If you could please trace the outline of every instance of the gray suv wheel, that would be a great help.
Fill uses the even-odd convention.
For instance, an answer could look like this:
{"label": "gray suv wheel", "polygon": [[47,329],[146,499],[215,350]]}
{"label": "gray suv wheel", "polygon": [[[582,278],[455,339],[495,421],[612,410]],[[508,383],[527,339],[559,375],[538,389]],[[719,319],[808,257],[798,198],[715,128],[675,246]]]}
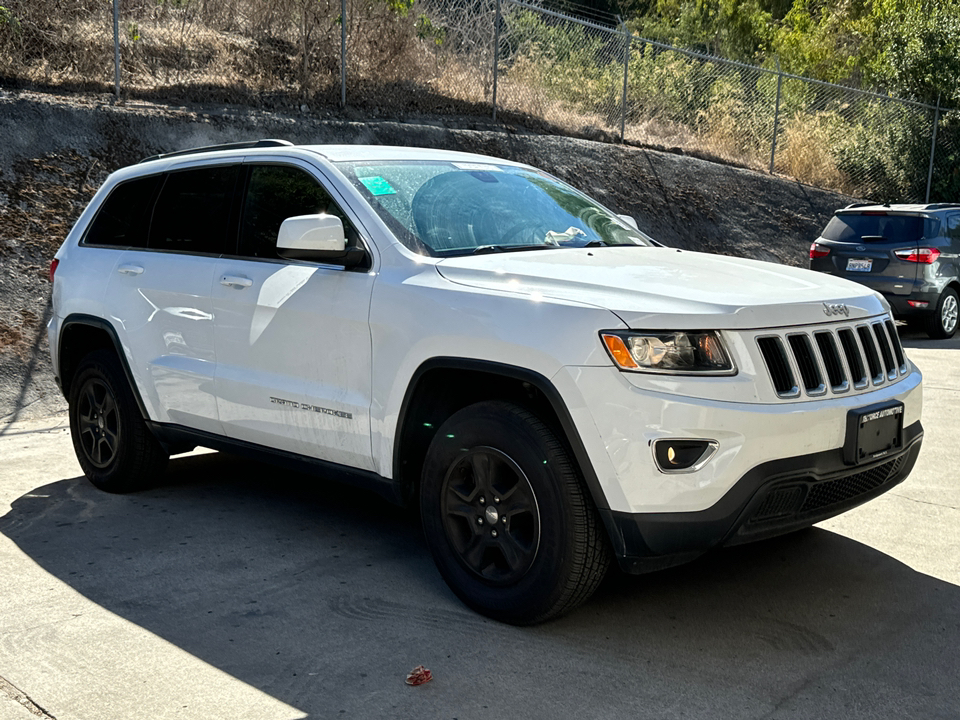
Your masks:
{"label": "gray suv wheel", "polygon": [[958,325],[958,314],[960,314],[960,305],[956,291],[948,287],[942,294],[939,300],[936,311],[928,320],[926,331],[931,338],[944,339],[952,337],[955,333]]}

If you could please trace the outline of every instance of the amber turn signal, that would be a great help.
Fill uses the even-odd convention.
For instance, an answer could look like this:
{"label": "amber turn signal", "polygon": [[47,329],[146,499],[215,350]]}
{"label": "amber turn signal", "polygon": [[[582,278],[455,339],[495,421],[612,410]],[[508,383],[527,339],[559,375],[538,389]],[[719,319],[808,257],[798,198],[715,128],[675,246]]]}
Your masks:
{"label": "amber turn signal", "polygon": [[616,335],[603,334],[602,339],[615,362],[622,368],[631,369],[639,368],[639,366],[634,360],[630,352],[626,346],[622,338]]}

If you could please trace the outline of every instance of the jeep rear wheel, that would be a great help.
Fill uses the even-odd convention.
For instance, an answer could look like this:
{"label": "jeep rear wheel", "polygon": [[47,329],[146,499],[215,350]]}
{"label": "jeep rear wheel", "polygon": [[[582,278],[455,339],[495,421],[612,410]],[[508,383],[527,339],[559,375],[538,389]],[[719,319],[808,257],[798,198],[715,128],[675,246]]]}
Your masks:
{"label": "jeep rear wheel", "polygon": [[80,363],[70,385],[69,414],[72,439],[78,460],[86,476],[97,487],[108,492],[128,492],[146,487],[162,473],[166,466],[168,455],[146,427],[121,365],[115,354],[107,350],[98,350],[87,355]]}
{"label": "jeep rear wheel", "polygon": [[421,486],[421,510],[426,538],[441,575],[461,601],[484,615],[512,624],[533,624],[565,613],[589,598],[603,578],[610,559],[598,514],[566,449],[552,431],[532,413],[515,405],[500,401],[478,403],[458,411],[441,426],[428,449]]}
{"label": "jeep rear wheel", "polygon": [[936,312],[928,319],[926,327],[927,334],[933,339],[946,339],[952,337],[957,330],[960,307],[957,292],[951,288],[946,288],[941,295],[937,305]]}

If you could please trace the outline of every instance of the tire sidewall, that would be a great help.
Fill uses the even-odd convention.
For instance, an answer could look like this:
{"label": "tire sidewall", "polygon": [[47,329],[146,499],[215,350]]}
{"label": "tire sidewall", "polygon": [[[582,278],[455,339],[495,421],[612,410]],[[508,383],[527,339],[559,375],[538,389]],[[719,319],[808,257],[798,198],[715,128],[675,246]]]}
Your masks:
{"label": "tire sidewall", "polygon": [[[98,488],[113,492],[123,492],[139,488],[137,482],[130,483],[126,469],[130,464],[129,455],[132,451],[130,440],[134,431],[132,424],[140,419],[138,410],[116,357],[107,351],[96,351],[81,361],[71,385],[69,404],[69,416],[72,439],[76,455],[85,475]],[[98,467],[90,461],[80,439],[79,416],[80,395],[83,388],[90,379],[96,379],[103,383],[114,398],[117,416],[117,447],[113,460],[105,467]]]}
{"label": "tire sidewall", "polygon": [[960,323],[956,324],[951,332],[948,333],[943,323],[943,309],[949,298],[953,297],[955,303],[958,299],[958,294],[953,288],[947,287],[941,295],[934,314],[930,319],[927,326],[930,337],[937,339],[948,339],[954,336]]}
{"label": "tire sidewall", "polygon": [[951,288],[947,288],[944,292],[938,305],[937,315],[940,333],[943,338],[950,338],[955,334],[959,323],[955,322],[953,329],[948,332],[943,323],[943,309],[951,296],[956,304],[958,300],[958,295],[956,291]]}
{"label": "tire sidewall", "polygon": [[[480,403],[454,414],[438,431],[428,450],[421,487],[421,511],[424,530],[433,557],[446,581],[464,603],[483,613],[508,622],[521,622],[548,610],[564,590],[563,579],[568,578],[574,558],[573,513],[565,491],[575,470],[565,453],[552,451],[536,429],[506,403]],[[444,480],[451,466],[465,450],[482,446],[493,447],[511,458],[523,471],[534,492],[540,516],[540,538],[536,556],[528,572],[513,584],[504,586],[489,583],[464,566],[447,538],[441,519],[441,496]]]}

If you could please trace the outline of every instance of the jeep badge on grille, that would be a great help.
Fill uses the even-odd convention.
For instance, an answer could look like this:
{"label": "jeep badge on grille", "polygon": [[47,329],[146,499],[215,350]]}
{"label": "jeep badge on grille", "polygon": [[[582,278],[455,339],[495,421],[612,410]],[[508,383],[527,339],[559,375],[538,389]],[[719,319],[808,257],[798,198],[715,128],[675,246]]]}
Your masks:
{"label": "jeep badge on grille", "polygon": [[823,305],[824,312],[827,316],[840,315],[849,316],[849,309],[844,303],[828,303],[824,302]]}

